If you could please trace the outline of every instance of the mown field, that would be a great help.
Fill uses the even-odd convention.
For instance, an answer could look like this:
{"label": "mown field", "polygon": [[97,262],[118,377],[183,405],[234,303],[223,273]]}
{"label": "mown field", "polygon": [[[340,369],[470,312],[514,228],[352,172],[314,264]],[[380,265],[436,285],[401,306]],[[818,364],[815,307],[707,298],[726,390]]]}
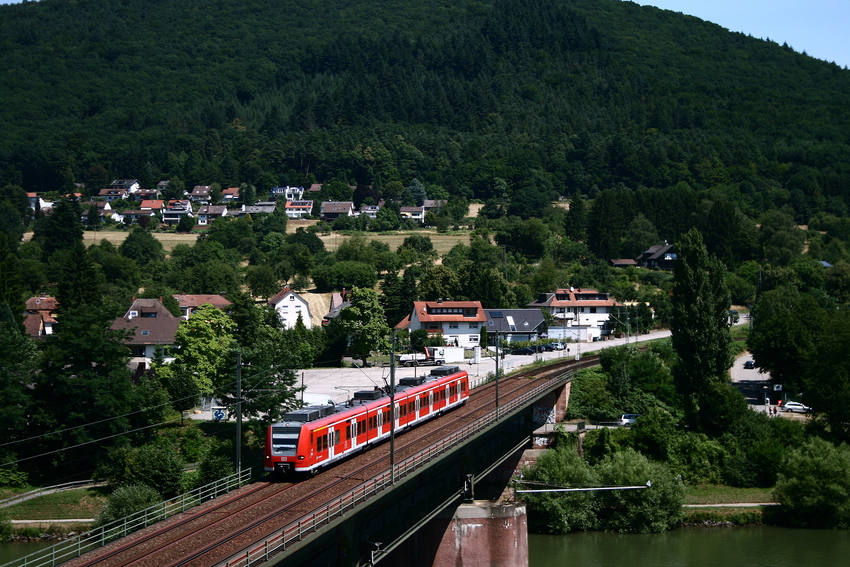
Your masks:
{"label": "mown field", "polygon": [[[469,244],[469,231],[461,230],[447,233],[438,233],[434,231],[420,231],[389,233],[363,233],[366,238],[387,243],[391,250],[396,250],[406,237],[412,234],[427,234],[431,239],[434,247],[441,256],[447,252],[457,243]],[[188,234],[171,232],[154,232],[153,235],[162,243],[166,253],[170,253],[173,248],[179,244],[194,245],[200,230]],[[101,231],[88,231],[84,233],[84,240],[88,246],[106,240],[118,247],[124,240],[130,231],[118,229]],[[350,235],[336,233],[318,234],[329,251],[335,251]],[[307,227],[313,225],[316,221],[290,221],[287,226],[287,233],[293,232],[299,227]],[[24,240],[30,239],[33,233],[26,233]]]}

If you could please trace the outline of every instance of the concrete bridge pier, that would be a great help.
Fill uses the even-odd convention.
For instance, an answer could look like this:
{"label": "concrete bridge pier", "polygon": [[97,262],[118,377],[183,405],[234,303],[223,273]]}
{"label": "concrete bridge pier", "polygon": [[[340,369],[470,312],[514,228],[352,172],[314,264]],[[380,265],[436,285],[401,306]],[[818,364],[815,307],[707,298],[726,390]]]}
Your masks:
{"label": "concrete bridge pier", "polygon": [[535,424],[540,425],[551,423],[559,423],[563,421],[566,415],[568,406],[571,386],[571,381],[552,391],[533,404],[533,420]]}
{"label": "concrete bridge pier", "polygon": [[448,510],[436,517],[391,554],[381,565],[415,567],[528,567],[528,545],[526,512],[524,504],[492,501],[473,501]]}

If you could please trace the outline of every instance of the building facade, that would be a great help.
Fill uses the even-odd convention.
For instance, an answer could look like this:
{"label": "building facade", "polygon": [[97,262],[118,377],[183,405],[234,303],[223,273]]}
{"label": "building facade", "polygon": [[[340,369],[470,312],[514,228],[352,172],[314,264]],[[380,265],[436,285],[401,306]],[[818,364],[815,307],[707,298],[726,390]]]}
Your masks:
{"label": "building facade", "polygon": [[396,328],[407,328],[410,332],[425,328],[430,336],[441,336],[444,340],[446,345],[468,348],[479,346],[480,328],[486,324],[487,318],[480,301],[460,301],[438,300],[436,301],[420,301],[414,302],[414,308],[411,314],[400,323]]}

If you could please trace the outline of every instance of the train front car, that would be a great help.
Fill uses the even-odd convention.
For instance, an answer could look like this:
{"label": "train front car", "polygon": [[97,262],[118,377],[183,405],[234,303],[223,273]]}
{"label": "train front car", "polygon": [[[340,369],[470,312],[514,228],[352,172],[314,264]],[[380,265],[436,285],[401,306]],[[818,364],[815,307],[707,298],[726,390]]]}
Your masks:
{"label": "train front car", "polygon": [[315,458],[310,446],[310,436],[311,432],[308,424],[338,412],[338,407],[327,405],[316,405],[294,410],[285,414],[282,421],[269,426],[266,439],[264,466],[265,471],[280,474],[291,473],[311,464],[311,460]]}

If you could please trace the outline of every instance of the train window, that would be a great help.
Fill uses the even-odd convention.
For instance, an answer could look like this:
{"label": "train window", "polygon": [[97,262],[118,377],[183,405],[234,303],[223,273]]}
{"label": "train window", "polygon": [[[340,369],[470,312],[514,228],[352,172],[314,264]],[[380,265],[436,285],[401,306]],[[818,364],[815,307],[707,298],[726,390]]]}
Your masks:
{"label": "train window", "polygon": [[338,430],[334,432],[334,446],[339,445],[340,441],[340,431]]}

